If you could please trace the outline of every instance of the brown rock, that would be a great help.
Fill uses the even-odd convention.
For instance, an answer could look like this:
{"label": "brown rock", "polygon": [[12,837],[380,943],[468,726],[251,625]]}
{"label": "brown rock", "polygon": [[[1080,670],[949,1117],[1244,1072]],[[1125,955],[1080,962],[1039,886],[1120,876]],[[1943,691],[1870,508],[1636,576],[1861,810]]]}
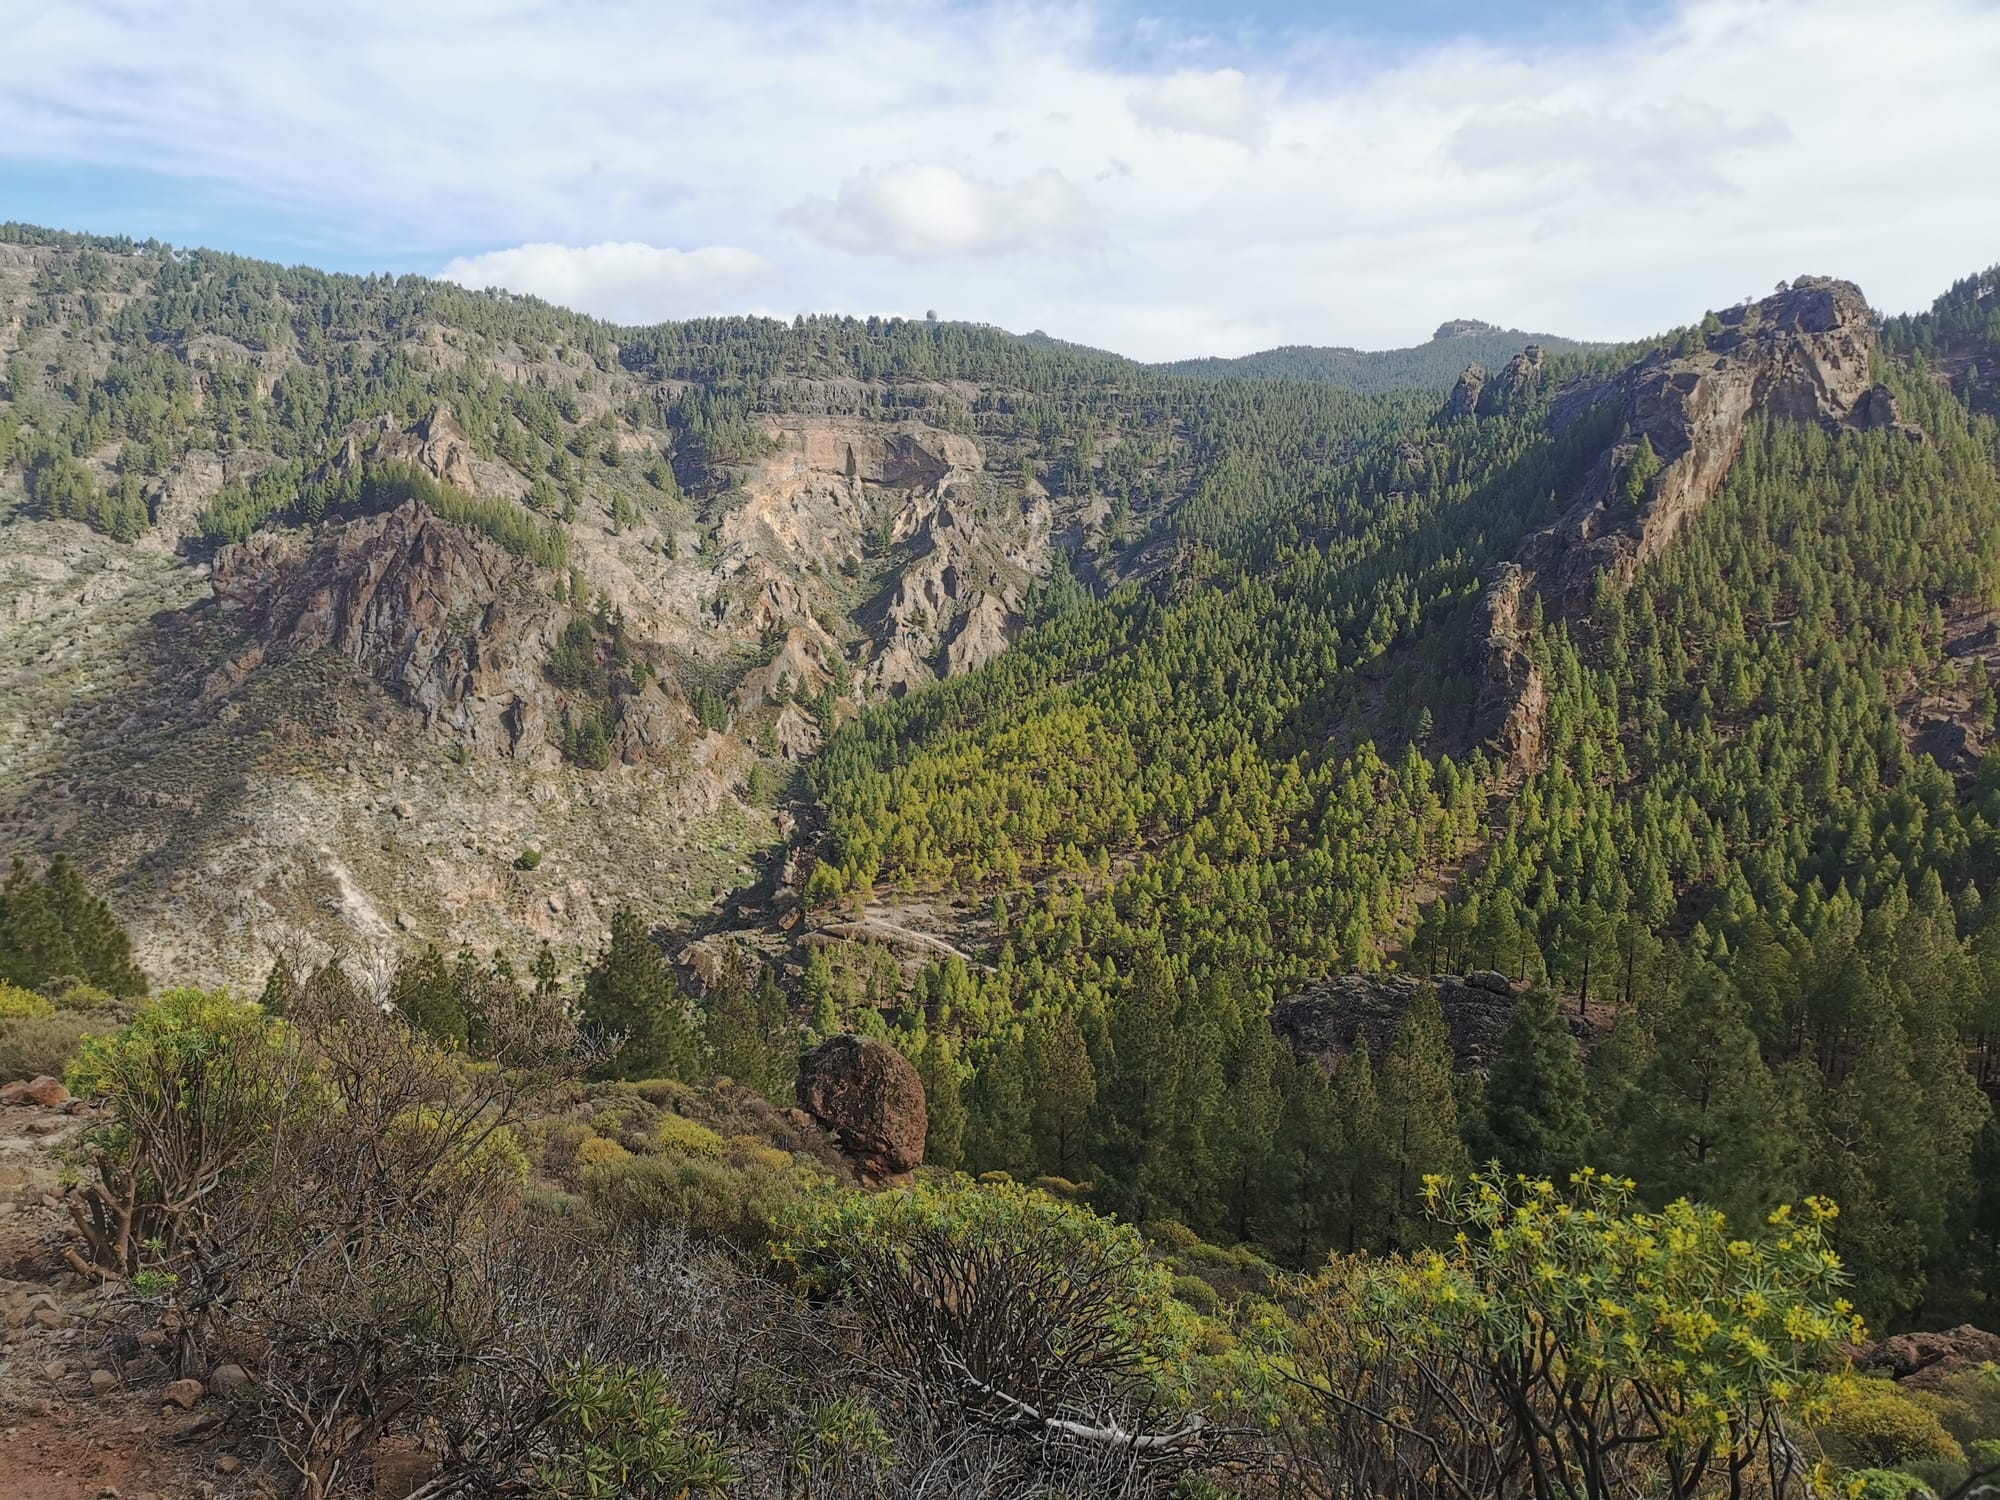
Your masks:
{"label": "brown rock", "polygon": [[190,1409],[206,1395],[206,1389],[201,1381],[189,1378],[184,1378],[169,1383],[162,1392],[164,1400],[184,1410]]}
{"label": "brown rock", "polygon": [[214,1466],[217,1471],[226,1475],[238,1472],[242,1467],[242,1460],[234,1455],[225,1453],[217,1457]]}
{"label": "brown rock", "polygon": [[265,530],[216,554],[211,579],[220,608],[256,638],[251,654],[209,680],[206,693],[225,694],[265,663],[319,650],[340,654],[422,715],[431,728],[484,754],[529,758],[548,750],[548,725],[562,723],[562,698],[542,669],[570,614],[539,585],[536,566],[477,533],[448,523],[412,501],[392,512],[324,526],[307,536]]}
{"label": "brown rock", "polygon": [[906,1174],[921,1164],[928,1123],[923,1086],[914,1068],[893,1046],[875,1039],[843,1035],[829,1038],[801,1059],[797,1081],[797,1097],[808,1114],[838,1137],[845,1153],[855,1161],[866,1181],[879,1182]]}
{"label": "brown rock", "polygon": [[1871,1343],[1858,1351],[1854,1361],[1859,1368],[1880,1370],[1898,1382],[1924,1389],[1968,1368],[2000,1362],[2000,1336],[1967,1324],[1942,1332],[1900,1334]]}
{"label": "brown rock", "polygon": [[226,1397],[250,1383],[250,1377],[241,1365],[228,1363],[216,1367],[211,1371],[208,1384],[216,1394]]}
{"label": "brown rock", "polygon": [[1445,415],[1448,420],[1470,419],[1477,414],[1481,394],[1486,382],[1486,373],[1480,365],[1473,364],[1468,366],[1458,379],[1445,407]]}
{"label": "brown rock", "polygon": [[106,1369],[92,1370],[89,1379],[93,1393],[99,1396],[105,1395],[116,1389],[119,1383],[116,1375]]}
{"label": "brown rock", "polygon": [[0,1105],[25,1105],[51,1109],[60,1108],[70,1102],[72,1096],[60,1081],[48,1075],[41,1075],[26,1082],[12,1082],[0,1088]]}

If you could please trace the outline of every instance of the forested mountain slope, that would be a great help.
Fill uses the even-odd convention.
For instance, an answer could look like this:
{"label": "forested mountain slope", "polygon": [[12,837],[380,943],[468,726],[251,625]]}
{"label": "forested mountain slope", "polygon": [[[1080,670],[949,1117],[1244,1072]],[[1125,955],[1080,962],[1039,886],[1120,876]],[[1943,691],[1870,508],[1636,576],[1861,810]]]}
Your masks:
{"label": "forested mountain slope", "polygon": [[[943,1034],[971,1060],[968,1165],[1092,1176],[1126,1212],[1180,1216],[1206,1232],[1252,1225],[1294,1246],[1398,1242],[1403,1187],[1483,1146],[1537,1170],[1587,1159],[1747,1212],[1805,1190],[1846,1204],[1839,1239],[1878,1315],[1981,1299],[1995,1250],[1990,1083],[2000,1019],[2000,931],[1985,916],[2000,858],[2000,765],[1988,754],[2000,657],[2000,442],[1922,356],[1950,303],[1878,350],[1872,318],[1851,286],[1811,281],[1683,331],[1611,378],[1512,389],[1504,402],[1458,400],[1373,451],[1319,473],[1291,468],[1252,501],[1184,507],[1171,524],[1196,547],[1184,585],[1077,599],[986,671],[865,715],[814,766],[829,838],[808,893],[824,903],[991,910],[978,965],[935,967],[902,1024]],[[1263,1011],[1330,972],[1390,965],[1500,972],[1556,991],[1591,1044],[1589,1076],[1537,1073],[1533,1041],[1489,1086],[1452,1082],[1445,1016],[1410,1012],[1386,1057],[1354,1053],[1325,1081],[1270,1057]],[[1094,1067],[1095,1148],[1069,1160],[1047,1115],[1080,1046]],[[1460,1110],[1466,1130],[1425,1135]]]}
{"label": "forested mountain slope", "polygon": [[985,663],[1023,628],[1035,584],[1056,565],[1098,583],[1158,567],[1170,554],[1143,549],[1149,527],[1213,468],[1218,430],[1243,421],[1297,427],[1307,450],[1338,456],[1394,427],[1401,408],[1329,390],[1216,392],[1099,354],[972,326],[889,320],[723,320],[623,331],[534,302],[413,279],[336,277],[215,254],[11,227],[0,233],[0,506],[10,511],[0,646],[0,825],[7,850],[71,847],[118,899],[151,963],[211,977],[252,978],[281,947],[434,939],[589,949],[620,901],[685,922],[783,856],[778,791],[842,713]]}
{"label": "forested mountain slope", "polygon": [[[1473,339],[1439,339],[1449,363],[1375,368],[1362,392],[1317,379],[1194,379],[1039,338],[937,322],[716,320],[632,330],[418,279],[351,278],[15,227],[0,237],[0,505],[8,510],[0,634],[0,853],[71,853],[109,897],[154,975],[258,982],[278,951],[385,967],[431,942],[575,965],[616,925],[607,954],[648,952],[646,929],[714,986],[733,935],[762,949],[811,1027],[891,1036],[924,1075],[932,1162],[1049,1181],[1136,1221],[1258,1243],[1289,1261],[1421,1239],[1416,1186],[1479,1155],[1554,1174],[1585,1161],[1632,1174],[1646,1199],[1693,1191],[1741,1216],[1808,1192],[1843,1204],[1835,1235],[1871,1315],[1925,1320],[1986,1306],[2000,1245],[1990,1088],[2000,1021],[2000,764],[1991,753],[2000,647],[2000,442],[1991,413],[1991,272],[1885,329],[1850,285],[1812,277],[1629,350],[1504,347],[1459,383]],[[1504,1034],[1455,1045],[1498,997]]]}

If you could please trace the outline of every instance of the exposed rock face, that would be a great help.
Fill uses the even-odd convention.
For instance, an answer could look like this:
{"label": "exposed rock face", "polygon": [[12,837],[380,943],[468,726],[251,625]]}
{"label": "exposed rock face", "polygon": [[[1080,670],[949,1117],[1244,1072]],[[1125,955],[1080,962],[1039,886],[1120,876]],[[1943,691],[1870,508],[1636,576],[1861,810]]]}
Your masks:
{"label": "exposed rock face", "polygon": [[1543,373],[1543,349],[1538,345],[1528,345],[1522,352],[1514,356],[1502,370],[1479,394],[1478,414],[1484,416],[1518,410],[1528,405],[1540,389]]}
{"label": "exposed rock face", "polygon": [[[209,693],[224,693],[274,655],[319,649],[341,653],[429,721],[484,754],[554,758],[563,703],[543,667],[571,615],[538,583],[533,566],[477,534],[450,524],[411,502],[390,513],[323,527],[311,535],[263,531],[217,555],[212,578],[217,599],[251,633],[253,644],[208,681]],[[686,706],[651,683],[623,708],[614,750],[625,760],[642,759],[681,744],[694,727]]]}
{"label": "exposed rock face", "polygon": [[405,462],[421,467],[442,482],[471,492],[475,487],[470,439],[445,403],[438,403],[429,414],[405,431],[387,416],[357,432],[352,431],[330,467],[342,471],[356,466],[387,462]]}
{"label": "exposed rock face", "polygon": [[899,1178],[921,1164],[928,1123],[924,1091],[914,1067],[893,1047],[877,1039],[843,1035],[830,1038],[802,1057],[797,1078],[797,1096],[802,1109],[839,1138],[843,1150],[854,1160],[865,1181],[877,1184]]}
{"label": "exposed rock face", "polygon": [[[1456,1061],[1461,1070],[1482,1069],[1490,1065],[1517,998],[1506,976],[1490,971],[1475,971],[1464,976],[1436,975],[1427,980],[1405,975],[1356,973],[1334,976],[1276,1004],[1272,1014],[1273,1029],[1301,1056],[1331,1067],[1363,1038],[1377,1062],[1390,1047],[1405,1012],[1425,983],[1433,987],[1449,1031]],[[1581,1022],[1570,1024],[1581,1035]]]}
{"label": "exposed rock face", "polygon": [[1899,1383],[1921,1389],[1936,1385],[1948,1376],[1989,1363],[2000,1362],[2000,1336],[1968,1324],[1943,1332],[1900,1334],[1865,1345],[1855,1353],[1854,1362],[1858,1368],[1884,1373]]}
{"label": "exposed rock face", "polygon": [[1493,324],[1475,319],[1450,319],[1439,325],[1432,337],[1433,342],[1478,335],[1498,331]]}
{"label": "exposed rock face", "polygon": [[1477,363],[1468,366],[1458,379],[1446,404],[1445,415],[1448,420],[1462,420],[1474,417],[1479,409],[1481,394],[1486,382],[1486,372]]}
{"label": "exposed rock face", "polygon": [[[1531,603],[1537,599],[1549,620],[1579,620],[1587,611],[1601,576],[1623,588],[1642,564],[1661,554],[1715,495],[1738,454],[1752,417],[1765,412],[1788,420],[1880,426],[1885,416],[1868,368],[1875,341],[1874,317],[1858,288],[1844,281],[1806,277],[1771,298],[1718,315],[1722,328],[1687,356],[1658,351],[1602,386],[1579,389],[1558,399],[1551,418],[1560,429],[1608,401],[1619,409],[1619,435],[1586,473],[1561,520],[1526,539],[1515,558],[1488,577],[1480,655],[1479,737],[1518,774],[1532,770],[1540,758],[1541,682],[1524,649]],[[1632,505],[1623,498],[1624,482],[1644,439],[1661,465]]]}

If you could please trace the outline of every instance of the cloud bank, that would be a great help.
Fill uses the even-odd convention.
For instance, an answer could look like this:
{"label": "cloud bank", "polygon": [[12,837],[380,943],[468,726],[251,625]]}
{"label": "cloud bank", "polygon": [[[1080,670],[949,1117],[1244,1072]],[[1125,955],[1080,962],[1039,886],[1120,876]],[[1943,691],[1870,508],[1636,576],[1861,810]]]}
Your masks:
{"label": "cloud bank", "polygon": [[608,242],[579,247],[539,242],[450,260],[438,274],[473,289],[497,287],[528,294],[612,321],[630,324],[655,322],[726,310],[742,301],[743,290],[769,280],[776,272],[771,261],[752,251],[722,245],[684,251],[636,242]]}
{"label": "cloud bank", "polygon": [[1646,22],[1567,42],[1442,39],[1389,52],[1329,28],[1254,47],[1190,24],[1137,48],[1131,26],[1088,1],[910,0],[832,8],[780,0],[751,8],[609,0],[576,7],[537,0],[367,0],[331,11],[237,0],[72,0],[14,10],[0,128],[7,158],[39,171],[140,173],[347,244],[354,260],[502,282],[623,318],[702,310],[921,312],[1040,328],[1147,357],[1236,352],[1280,342],[1407,344],[1459,314],[1583,336],[1628,337],[1671,325],[1805,271],[1849,274],[1889,310],[1921,304],[1955,277],[2000,259],[2000,195],[1990,188],[2000,128],[2000,5],[1974,0],[1683,0]]}

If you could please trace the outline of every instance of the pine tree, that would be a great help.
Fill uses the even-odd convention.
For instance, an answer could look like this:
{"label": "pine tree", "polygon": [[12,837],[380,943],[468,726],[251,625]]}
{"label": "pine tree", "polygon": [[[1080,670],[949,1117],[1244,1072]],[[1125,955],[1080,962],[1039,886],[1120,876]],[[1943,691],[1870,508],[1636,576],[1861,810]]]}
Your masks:
{"label": "pine tree", "polygon": [[1687,1196],[1746,1218],[1797,1195],[1801,1145],[1796,1114],[1763,1061],[1756,1038],[1744,1021],[1742,1002],[1724,977],[1709,967],[1693,975],[1675,1006],[1659,1020],[1654,1053],[1637,1089],[1637,1108],[1623,1155],[1644,1193],[1657,1202]]}
{"label": "pine tree", "polygon": [[965,1092],[965,1161],[973,1173],[1005,1172],[1017,1178],[1032,1178],[1036,1160],[1029,1103],[1026,1049],[1018,1027],[1009,1025],[991,1040]]}
{"label": "pine tree", "polygon": [[1093,1160],[1098,1164],[1107,1201],[1132,1220],[1142,1223],[1156,1215],[1164,1203],[1177,1109],[1182,1048],[1177,1026],[1178,998],[1171,973],[1158,950],[1149,944],[1134,955],[1132,972],[1122,992],[1110,1008],[1107,1029],[1108,1055],[1099,1069],[1100,1082],[1093,1128]]}
{"label": "pine tree", "polygon": [[468,1031],[466,1002],[455,977],[434,946],[427,946],[420,955],[404,955],[393,972],[389,992],[390,1005],[411,1027],[448,1046],[465,1046]]}
{"label": "pine tree", "polygon": [[1338,1233],[1343,1152],[1332,1092],[1319,1064],[1286,1056],[1279,1057],[1274,1074],[1282,1104],[1267,1165],[1267,1206],[1262,1217],[1267,1238],[1295,1265],[1305,1266],[1322,1257]]}
{"label": "pine tree", "polygon": [[788,1007],[771,969],[740,951],[727,958],[707,998],[706,1035],[715,1071],[755,1090],[768,1100],[781,1103],[791,1096],[797,1072],[797,1049]]}
{"label": "pine tree", "polygon": [[288,955],[280,951],[274,958],[260,996],[260,1005],[271,1015],[283,1017],[295,1008],[303,993],[303,985]]}
{"label": "pine tree", "polygon": [[961,1070],[949,1038],[942,1033],[930,1033],[914,1060],[925,1092],[928,1122],[925,1150],[926,1164],[954,1171],[963,1165],[966,1121]]}
{"label": "pine tree", "polygon": [[81,974],[81,959],[44,884],[32,877],[24,860],[16,857],[4,889],[0,889],[0,979],[33,990],[52,979]]}
{"label": "pine tree", "polygon": [[1028,1023],[1027,1040],[1031,1099],[1030,1124],[1041,1174],[1074,1181],[1084,1173],[1085,1134],[1097,1093],[1097,1080],[1083,1033],[1071,1011],[1045,1011]]}
{"label": "pine tree", "polygon": [[1376,1083],[1371,1054],[1365,1038],[1360,1038],[1335,1070],[1330,1089],[1330,1126],[1339,1152],[1333,1175],[1329,1220],[1337,1246],[1349,1252],[1388,1243],[1394,1199],[1390,1157],[1385,1143],[1382,1105]]}
{"label": "pine tree", "polygon": [[146,993],[146,979],[131,959],[130,940],[104,900],[91,893],[66,856],[56,855],[44,873],[43,886],[49,907],[66,938],[73,957],[73,967],[66,971],[114,995],[129,997]]}
{"label": "pine tree", "polygon": [[601,1038],[623,1038],[619,1051],[596,1071],[602,1076],[631,1078],[657,1076],[689,1081],[698,1076],[703,1062],[701,1042],[685,999],[665,957],[635,912],[621,907],[614,913],[606,946],[585,976],[581,1011],[585,1029]]}
{"label": "pine tree", "polygon": [[1573,1038],[1548,992],[1538,988],[1521,997],[1502,1035],[1497,1054],[1486,1078],[1484,1145],[1508,1171],[1562,1182],[1584,1162],[1590,1127],[1586,1078]]}
{"label": "pine tree", "polygon": [[558,960],[551,944],[545,939],[539,948],[530,971],[535,981],[535,993],[538,999],[546,1001],[554,999],[560,993],[560,972]]}
{"label": "pine tree", "polygon": [[1266,1163],[1271,1154],[1283,1116],[1284,1100],[1278,1079],[1281,1045],[1265,1018],[1253,1015],[1247,1019],[1230,1062],[1225,1131],[1221,1154],[1227,1165],[1226,1200],[1218,1209],[1238,1240],[1249,1241],[1262,1206]]}
{"label": "pine tree", "polygon": [[1420,1197],[1426,1176],[1460,1177],[1470,1168],[1459,1126],[1454,1060],[1448,1033],[1434,989],[1425,985],[1411,1002],[1385,1058],[1380,1079],[1382,1134],[1389,1186],[1388,1245],[1397,1249],[1421,1243],[1428,1232]]}

